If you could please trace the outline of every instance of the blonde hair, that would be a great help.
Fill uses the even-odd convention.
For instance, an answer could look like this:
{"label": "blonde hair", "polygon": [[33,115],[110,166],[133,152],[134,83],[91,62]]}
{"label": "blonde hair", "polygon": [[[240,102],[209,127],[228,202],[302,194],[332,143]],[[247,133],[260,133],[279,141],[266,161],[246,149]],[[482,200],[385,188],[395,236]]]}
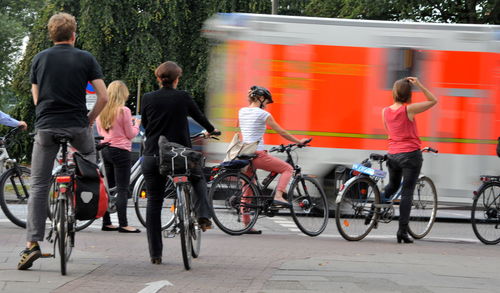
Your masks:
{"label": "blonde hair", "polygon": [[67,13],[62,12],[53,15],[49,20],[48,25],[47,25],[50,38],[53,42],[69,41],[76,30],[77,25],[76,22],[75,17]]}
{"label": "blonde hair", "polygon": [[109,98],[108,102],[105,107],[100,114],[98,118],[100,122],[102,128],[107,131],[111,128],[113,123],[122,107],[124,106],[129,96],[129,91],[127,87],[123,81],[117,80],[110,83],[107,89],[108,98]]}

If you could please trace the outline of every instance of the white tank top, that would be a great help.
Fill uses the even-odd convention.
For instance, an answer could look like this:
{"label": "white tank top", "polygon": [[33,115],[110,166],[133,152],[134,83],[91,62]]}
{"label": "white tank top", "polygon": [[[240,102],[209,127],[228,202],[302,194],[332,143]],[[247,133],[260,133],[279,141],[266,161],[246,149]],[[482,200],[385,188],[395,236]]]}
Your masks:
{"label": "white tank top", "polygon": [[266,120],[271,114],[264,110],[257,107],[244,107],[239,110],[239,124],[243,142],[248,143],[259,141],[259,146],[258,144],[257,150],[264,150],[264,141],[263,136],[265,132],[266,128]]}

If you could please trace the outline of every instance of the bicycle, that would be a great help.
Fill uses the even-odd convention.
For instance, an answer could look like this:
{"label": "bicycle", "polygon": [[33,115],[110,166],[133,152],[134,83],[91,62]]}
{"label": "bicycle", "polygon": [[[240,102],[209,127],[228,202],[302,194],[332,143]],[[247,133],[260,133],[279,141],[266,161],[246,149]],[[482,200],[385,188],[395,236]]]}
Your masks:
{"label": "bicycle", "polygon": [[[189,160],[184,154],[189,148],[180,148],[175,151],[175,156],[171,157],[172,162],[172,166],[176,166],[173,160],[179,160],[185,162],[185,168],[182,174],[177,174],[177,170],[171,170],[173,174],[169,175],[166,184],[166,190],[173,184],[175,191],[175,195],[173,198],[173,204],[170,208],[173,215],[173,221],[170,225],[172,228],[163,231],[164,238],[172,238],[179,234],[181,241],[182,256],[185,269],[190,271],[192,262],[192,258],[198,258],[201,248],[201,229],[196,216],[194,202],[190,199],[193,192],[193,188],[189,180],[189,176],[191,176],[191,172],[189,168],[190,164]],[[211,135],[219,136],[221,132],[212,132],[209,137],[214,137]],[[195,137],[204,136],[201,132]]]}
{"label": "bicycle", "polygon": [[[342,185],[339,193],[336,199],[336,207],[335,212],[336,224],[340,234],[345,239],[351,241],[359,241],[366,237],[372,229],[378,227],[378,222],[389,223],[395,218],[395,205],[399,205],[401,194],[401,188],[389,198],[382,200],[380,194],[379,183],[383,189],[383,180],[387,174],[383,169],[383,164],[387,159],[386,155],[372,153],[369,157],[360,164],[354,164],[352,168],[355,176],[349,179],[346,183]],[[408,232],[414,239],[421,239],[429,233],[435,220],[437,211],[437,194],[435,186],[433,182],[429,177],[421,175],[417,181],[414,193]],[[429,147],[426,147],[420,151],[437,153],[438,151]],[[375,169],[371,168],[371,160],[379,163],[379,169]]]}
{"label": "bicycle", "polygon": [[[133,180],[135,178],[134,167],[132,167],[131,183],[135,181],[134,187],[132,193],[136,214],[138,219],[143,226],[147,228],[146,223],[146,218],[147,194],[144,176],[142,174],[139,160],[142,161],[142,157],[135,163],[138,167],[137,178]],[[164,190],[164,207],[162,214],[162,230],[168,229],[174,222],[174,202],[176,195],[176,191],[174,183],[170,180],[168,180]],[[204,137],[204,133],[200,132],[190,136],[191,141]],[[218,138],[212,135],[207,138],[219,140]]]}
{"label": "bicycle", "polygon": [[[245,167],[253,168],[251,161],[257,155],[241,156],[232,163],[222,165],[215,176],[210,189],[209,196],[213,212],[213,220],[220,229],[230,235],[241,235],[253,228],[260,214],[272,217],[285,207],[278,208],[272,205],[274,193],[269,187],[278,174],[271,171],[262,182],[259,181],[256,172],[250,177],[244,174],[241,169]],[[319,183],[311,176],[302,174],[300,165],[295,164],[292,154],[295,150],[305,147],[312,140],[310,139],[304,144],[289,144],[271,148],[269,152],[286,153],[287,157],[286,162],[294,167],[294,174],[286,197],[291,206],[289,207],[292,218],[299,229],[308,236],[317,236],[323,232],[328,222],[329,213],[326,195]]]}
{"label": "bicycle", "polygon": [[26,229],[27,205],[30,188],[30,180],[31,170],[25,166],[21,166],[17,160],[10,157],[6,147],[13,142],[12,136],[16,134],[21,128],[17,127],[10,130],[4,137],[0,138],[0,163],[5,170],[0,177],[0,206],[6,217],[14,224]]}
{"label": "bicycle", "polygon": [[51,218],[51,224],[49,232],[46,238],[50,243],[54,243],[53,254],[43,254],[42,257],[47,258],[51,257],[55,258],[56,251],[57,249],[60,258],[61,274],[66,275],[67,270],[66,266],[74,246],[76,228],[75,230],[74,189],[73,191],[75,174],[74,167],[68,164],[68,144],[73,137],[61,134],[56,134],[52,137],[61,147],[62,158],[60,167],[54,175],[52,180],[53,190],[49,196],[51,200],[49,205]]}
{"label": "bicycle", "polygon": [[474,194],[473,203],[471,213],[471,222],[474,233],[479,240],[485,244],[492,245],[500,243],[500,176],[481,175],[480,179],[483,183]]}

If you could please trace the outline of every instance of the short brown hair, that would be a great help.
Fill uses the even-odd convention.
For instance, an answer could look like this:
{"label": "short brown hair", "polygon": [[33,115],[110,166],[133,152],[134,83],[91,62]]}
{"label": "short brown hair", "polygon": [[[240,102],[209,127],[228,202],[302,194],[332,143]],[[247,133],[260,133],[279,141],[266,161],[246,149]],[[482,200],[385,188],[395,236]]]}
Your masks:
{"label": "short brown hair", "polygon": [[72,35],[76,30],[77,25],[76,22],[75,17],[67,13],[62,12],[53,15],[49,20],[48,25],[47,25],[50,38],[53,42],[60,42],[67,41],[71,39]]}
{"label": "short brown hair", "polygon": [[410,102],[411,101],[412,93],[411,83],[410,82],[407,78],[403,78],[403,79],[398,80],[394,83],[393,88],[393,98],[395,102],[406,103]]}
{"label": "short brown hair", "polygon": [[176,79],[182,75],[182,68],[174,62],[172,61],[168,61],[161,64],[157,67],[155,71],[155,75],[160,81],[163,87],[172,87],[173,84]]}

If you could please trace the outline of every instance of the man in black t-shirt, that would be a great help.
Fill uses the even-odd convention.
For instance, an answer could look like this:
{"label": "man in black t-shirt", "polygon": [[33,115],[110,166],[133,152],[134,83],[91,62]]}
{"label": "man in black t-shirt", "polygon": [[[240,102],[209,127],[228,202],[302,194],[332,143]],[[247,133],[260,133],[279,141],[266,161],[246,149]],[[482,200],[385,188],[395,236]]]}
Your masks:
{"label": "man in black t-shirt", "polygon": [[[104,107],[108,99],[101,69],[94,57],[88,52],[74,48],[76,37],[76,22],[74,17],[66,13],[59,13],[52,16],[48,23],[49,34],[54,46],[37,54],[32,61],[31,75],[32,93],[36,111],[35,125],[36,133],[32,156],[31,177],[31,192],[28,203],[27,228],[27,244],[21,255],[21,259],[18,265],[18,270],[25,270],[31,267],[34,261],[42,255],[38,243],[43,240],[45,231],[45,223],[47,216],[48,195],[52,169],[59,147],[53,138],[54,134],[64,134],[71,137],[71,145],[90,160],[95,161],[95,148],[91,125]],[[85,89],[89,80],[96,91],[97,100],[93,109],[87,115]]]}

